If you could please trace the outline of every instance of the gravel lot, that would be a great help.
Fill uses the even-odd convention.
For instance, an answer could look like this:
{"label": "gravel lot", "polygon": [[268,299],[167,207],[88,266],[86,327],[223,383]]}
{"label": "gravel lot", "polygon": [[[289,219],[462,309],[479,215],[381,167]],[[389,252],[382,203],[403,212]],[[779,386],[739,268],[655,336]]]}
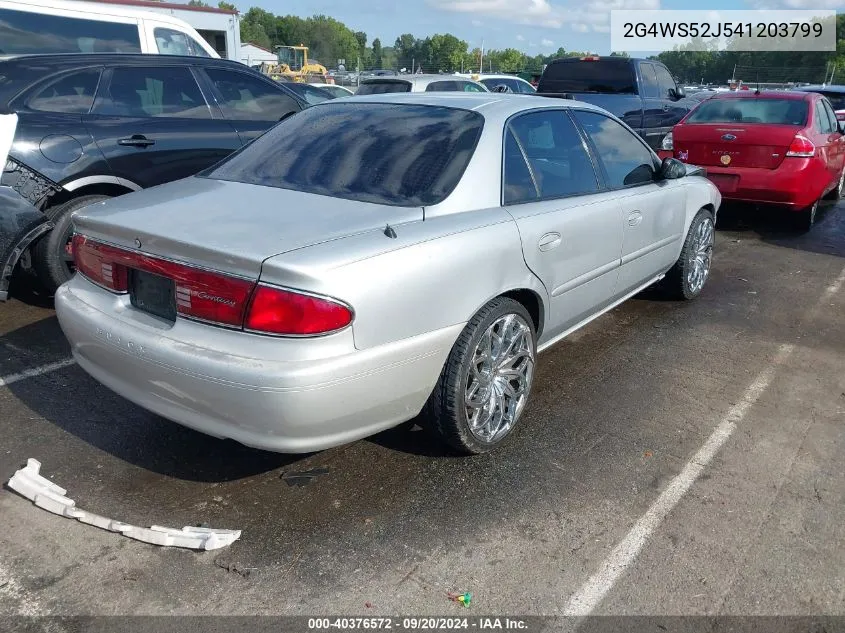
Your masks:
{"label": "gravel lot", "polygon": [[[227,549],[201,553],[150,546],[49,514],[7,489],[0,490],[0,615],[247,614],[384,614],[845,615],[845,272],[845,204],[827,208],[813,231],[798,237],[779,217],[742,208],[729,212],[717,237],[713,272],[701,298],[687,305],[639,296],[541,355],[532,399],[516,437],[494,454],[470,458],[451,457],[419,430],[391,432],[307,457],[272,454],[209,438],[147,413],[105,389],[72,364],[28,378],[19,374],[67,359],[70,353],[48,301],[24,292],[0,309],[0,391],[0,478],[5,481],[31,457],[86,510],[138,525],[207,525],[244,530],[241,539]],[[447,591],[472,591],[470,610],[447,600]],[[310,478],[290,478],[315,468]]]}

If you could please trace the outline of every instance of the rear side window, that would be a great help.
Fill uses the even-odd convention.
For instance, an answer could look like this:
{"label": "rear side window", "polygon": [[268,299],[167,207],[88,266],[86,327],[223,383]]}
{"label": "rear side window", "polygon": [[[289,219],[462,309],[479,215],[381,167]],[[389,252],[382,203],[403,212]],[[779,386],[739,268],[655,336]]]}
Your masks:
{"label": "rear side window", "polygon": [[32,96],[26,104],[30,109],[49,112],[85,114],[90,111],[99,81],[101,73],[101,69],[92,69],[66,75],[59,79],[50,83]]}
{"label": "rear side window", "polygon": [[180,31],[158,27],[154,29],[154,37],[157,45],[158,53],[163,54],[203,57],[210,57],[203,47],[189,35]]}
{"label": "rear side window", "polygon": [[190,70],[181,66],[164,67],[119,67],[114,69],[107,93],[102,100],[98,100],[95,110],[96,114],[133,117],[169,117],[203,119],[211,118],[209,109]]}
{"label": "rear side window", "polygon": [[0,55],[51,53],[95,53],[100,52],[141,53],[138,25],[61,16],[0,8]]}
{"label": "rear side window", "polygon": [[832,111],[829,111],[829,108],[824,100],[818,100],[815,107],[816,113],[816,124],[817,128],[820,132],[829,134],[837,131],[837,123]]}
{"label": "rear side window", "polygon": [[632,63],[628,60],[569,61],[555,62],[548,65],[541,78],[540,82],[539,91],[556,93],[571,92],[590,92],[612,94],[637,94],[636,85]]}
{"label": "rear side window", "polygon": [[638,136],[613,119],[598,113],[579,110],[572,112],[595,146],[598,157],[605,169],[608,188],[619,189],[653,182],[655,167],[655,160],[653,155]]}
{"label": "rear side window", "polygon": [[403,81],[374,81],[361,84],[356,91],[356,95],[380,94],[391,93],[402,93],[411,91],[411,83]]}
{"label": "rear side window", "polygon": [[[217,166],[203,173],[205,177],[294,190],[334,197],[404,207],[430,206],[444,200],[457,185],[474,151],[483,127],[483,117],[475,112],[442,107],[374,103],[360,104],[343,100],[336,100],[310,108],[284,121]],[[280,213],[297,211],[280,207]]]}
{"label": "rear side window", "polygon": [[229,119],[277,121],[294,112],[298,112],[300,108],[294,98],[285,93],[282,88],[276,88],[259,78],[249,76],[245,73],[209,68],[205,71],[222,98],[220,104]]}
{"label": "rear side window", "polygon": [[[540,199],[555,198],[597,192],[598,184],[592,162],[585,148],[581,137],[568,115],[563,111],[547,110],[518,116],[511,121],[509,128],[518,142],[528,162]],[[506,183],[511,184],[511,178],[506,164],[505,173]],[[509,148],[505,147],[506,163],[508,159]]]}
{"label": "rear side window", "polygon": [[685,123],[757,123],[802,126],[806,125],[809,111],[807,101],[794,99],[760,98],[751,97],[747,98],[714,98],[704,102],[690,114]]}

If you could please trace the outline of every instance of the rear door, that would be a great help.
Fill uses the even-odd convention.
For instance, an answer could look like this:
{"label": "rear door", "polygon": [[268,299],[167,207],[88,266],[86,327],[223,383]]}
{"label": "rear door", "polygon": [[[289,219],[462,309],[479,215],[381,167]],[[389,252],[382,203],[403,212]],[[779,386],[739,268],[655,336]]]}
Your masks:
{"label": "rear door", "polygon": [[818,135],[816,142],[819,153],[825,164],[830,177],[830,184],[838,183],[843,167],[843,137],[839,131],[835,115],[826,99],[815,99],[814,104],[814,130]]}
{"label": "rear door", "polygon": [[683,102],[678,100],[675,92],[677,88],[675,80],[663,64],[655,63],[653,67],[657,78],[660,104],[659,125],[649,139],[654,139],[657,143],[648,142],[653,149],[658,149],[664,136],[669,133],[676,124],[688,113],[689,109]]}
{"label": "rear door", "polygon": [[606,184],[621,207],[620,231],[624,233],[621,254],[621,265],[617,287],[617,297],[628,294],[667,270],[678,257],[685,221],[686,195],[682,180],[656,181],[655,176],[658,165],[657,158],[640,138],[615,120],[598,112],[575,110],[574,117],[584,130],[598,157]]}
{"label": "rear door", "polygon": [[235,130],[220,114],[216,107],[209,107],[190,66],[185,65],[116,66],[106,71],[91,114],[86,117],[88,127],[114,174],[146,188],[190,176],[216,163],[242,145]]}
{"label": "rear door", "polygon": [[248,143],[262,134],[281,120],[302,110],[302,105],[282,85],[252,74],[224,68],[205,67],[201,72],[207,77],[215,99],[226,117],[237,131],[243,144]]}
{"label": "rear door", "polygon": [[661,90],[657,77],[654,64],[642,61],[639,65],[640,79],[640,91],[643,103],[643,129],[642,136],[651,147],[657,149],[665,135],[663,123],[666,105],[665,101],[661,96]]}
{"label": "rear door", "polygon": [[608,305],[614,295],[619,270],[622,239],[621,213],[615,194],[602,192],[595,165],[583,139],[566,110],[543,110],[517,115],[508,123],[503,151],[503,203],[518,225],[526,263],[541,280],[551,296],[548,322],[544,336],[547,340],[561,334]]}

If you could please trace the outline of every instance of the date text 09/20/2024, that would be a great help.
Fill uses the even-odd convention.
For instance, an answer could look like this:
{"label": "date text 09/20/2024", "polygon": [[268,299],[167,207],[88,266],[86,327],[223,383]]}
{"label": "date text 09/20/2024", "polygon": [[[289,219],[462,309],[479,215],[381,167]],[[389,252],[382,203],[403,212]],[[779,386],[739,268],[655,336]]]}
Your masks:
{"label": "date text 09/20/2024", "polygon": [[517,618],[489,617],[466,618],[460,617],[345,617],[329,618],[309,618],[308,623],[308,631],[393,629],[398,630],[430,631],[447,630],[516,630],[527,631],[529,627],[526,620]]}

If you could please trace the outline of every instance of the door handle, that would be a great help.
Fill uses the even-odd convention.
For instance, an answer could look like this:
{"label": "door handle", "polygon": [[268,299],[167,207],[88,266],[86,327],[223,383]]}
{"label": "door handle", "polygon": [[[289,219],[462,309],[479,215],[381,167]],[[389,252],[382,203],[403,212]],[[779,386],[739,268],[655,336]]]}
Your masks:
{"label": "door handle", "polygon": [[642,221],[643,217],[642,213],[638,211],[634,211],[629,214],[628,219],[628,225],[633,227],[639,225]]}
{"label": "door handle", "polygon": [[132,137],[119,139],[117,143],[122,146],[147,147],[155,144],[155,140],[149,139],[142,135],[133,135]]}
{"label": "door handle", "polygon": [[548,251],[560,245],[562,241],[560,233],[552,232],[543,235],[539,240],[538,247],[540,251]]}

